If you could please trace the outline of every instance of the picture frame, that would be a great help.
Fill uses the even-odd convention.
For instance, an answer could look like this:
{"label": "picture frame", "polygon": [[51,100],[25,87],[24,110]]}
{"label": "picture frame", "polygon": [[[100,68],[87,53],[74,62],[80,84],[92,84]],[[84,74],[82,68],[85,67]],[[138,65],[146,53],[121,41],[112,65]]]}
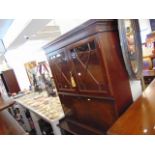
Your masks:
{"label": "picture frame", "polygon": [[119,19],[118,22],[118,26],[120,41],[122,52],[122,53],[124,60],[126,68],[127,71],[130,78],[130,79],[134,79],[139,80],[142,78],[142,70],[143,66],[142,59],[142,46],[141,41],[139,24],[138,19]]}

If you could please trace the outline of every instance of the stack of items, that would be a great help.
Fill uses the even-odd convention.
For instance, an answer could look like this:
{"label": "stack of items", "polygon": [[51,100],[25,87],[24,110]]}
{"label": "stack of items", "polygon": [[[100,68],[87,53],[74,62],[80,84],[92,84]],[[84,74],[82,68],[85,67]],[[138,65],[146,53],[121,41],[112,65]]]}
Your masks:
{"label": "stack of items", "polygon": [[64,116],[64,113],[60,102],[59,97],[48,97],[47,93],[45,92],[40,93],[40,94],[35,92],[28,94],[16,99],[16,103],[17,102],[21,104],[27,108],[30,109],[36,113],[40,115],[46,119],[50,120],[48,121],[58,119]]}

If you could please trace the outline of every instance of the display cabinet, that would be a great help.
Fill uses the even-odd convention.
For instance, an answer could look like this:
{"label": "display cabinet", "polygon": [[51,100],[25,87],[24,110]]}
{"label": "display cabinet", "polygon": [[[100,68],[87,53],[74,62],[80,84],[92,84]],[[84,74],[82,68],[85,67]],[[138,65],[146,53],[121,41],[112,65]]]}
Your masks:
{"label": "display cabinet", "polygon": [[117,119],[126,109],[132,102],[132,98],[131,93],[128,74],[126,70],[123,58],[120,44],[120,40],[118,30],[118,24],[117,20],[101,20],[90,20],[69,32],[63,35],[54,41],[45,46],[44,48],[46,52],[50,66],[56,85],[58,92],[65,114],[65,118],[61,120],[59,125],[63,132],[69,134],[105,134],[107,130]]}

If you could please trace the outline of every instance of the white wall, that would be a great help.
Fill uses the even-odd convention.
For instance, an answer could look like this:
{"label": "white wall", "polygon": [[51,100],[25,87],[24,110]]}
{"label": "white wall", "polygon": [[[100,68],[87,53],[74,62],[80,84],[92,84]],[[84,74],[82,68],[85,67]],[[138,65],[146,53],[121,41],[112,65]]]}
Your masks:
{"label": "white wall", "polygon": [[151,28],[149,19],[139,19],[140,28],[141,34],[142,43],[143,43],[147,40],[146,39],[147,34],[151,33],[152,29],[151,31]]}
{"label": "white wall", "polygon": [[133,100],[134,101],[142,94],[142,90],[141,81],[137,80],[130,80],[130,82],[131,92]]}
{"label": "white wall", "polygon": [[32,42],[28,42],[26,43],[22,46],[13,50],[7,51],[7,53],[5,55],[7,61],[9,66],[13,69],[16,75],[19,85],[21,89],[21,90],[28,89],[29,89],[30,82],[29,81],[24,65],[27,62],[35,60],[38,61],[42,61],[47,60],[44,51],[40,48],[43,43],[43,42],[38,41],[34,41]]}

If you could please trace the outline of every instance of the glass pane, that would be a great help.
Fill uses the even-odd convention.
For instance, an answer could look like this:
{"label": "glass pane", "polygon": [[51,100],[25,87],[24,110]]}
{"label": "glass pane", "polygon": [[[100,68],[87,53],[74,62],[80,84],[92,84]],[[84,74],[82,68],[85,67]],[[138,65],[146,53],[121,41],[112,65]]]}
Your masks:
{"label": "glass pane", "polygon": [[75,48],[77,52],[85,52],[89,51],[88,44],[84,44],[80,46]]}
{"label": "glass pane", "polygon": [[70,81],[70,74],[71,68],[68,61],[68,57],[66,53],[64,52],[62,52],[57,54],[56,53],[54,61],[55,73],[56,76],[59,89],[62,88],[68,89],[72,89],[72,87]]}
{"label": "glass pane", "polygon": [[96,42],[92,41],[88,43],[90,44],[89,45],[91,50],[95,50],[96,49],[95,44],[95,43]]}
{"label": "glass pane", "polygon": [[105,85],[104,78],[102,73],[103,73],[101,66],[100,61],[98,57],[96,48],[94,40],[90,42],[86,43],[79,46],[71,50],[71,55],[73,62],[75,66],[76,74],[78,82],[79,88],[82,90],[97,91],[101,91],[105,90]]}

